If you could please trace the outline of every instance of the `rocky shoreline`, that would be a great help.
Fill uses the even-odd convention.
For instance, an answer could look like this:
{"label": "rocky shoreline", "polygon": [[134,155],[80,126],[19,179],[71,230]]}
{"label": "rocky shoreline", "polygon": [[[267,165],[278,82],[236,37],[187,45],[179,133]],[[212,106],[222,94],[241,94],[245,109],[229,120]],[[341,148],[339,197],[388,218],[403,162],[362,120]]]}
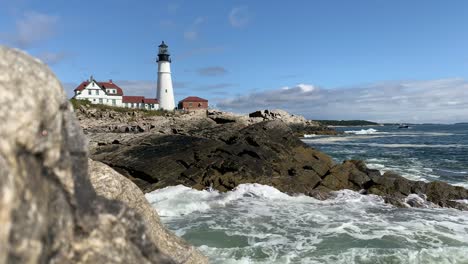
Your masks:
{"label": "rocky shoreline", "polygon": [[[429,203],[433,206],[450,207],[468,211],[468,205],[455,200],[468,199],[468,193],[466,189],[441,182],[432,182],[412,181],[390,171],[382,175],[380,171],[367,168],[364,162],[355,160],[346,161],[342,164],[334,164],[329,156],[308,146],[299,139],[306,134],[329,135],[338,135],[335,130],[300,116],[291,115],[283,110],[269,110],[257,111],[247,115],[240,115],[214,110],[184,114],[178,113],[166,116],[143,117],[137,112],[121,113],[83,108],[79,108],[76,112],[81,125],[90,140],[90,154],[92,158],[107,164],[130,179],[145,192],[179,184],[198,189],[212,188],[221,191],[228,191],[243,183],[258,183],[272,186],[283,192],[291,194],[304,194],[320,199],[325,199],[330,196],[330,192],[345,189],[350,189],[365,194],[372,194],[382,196],[386,202],[399,207],[425,207]],[[129,122],[127,115],[134,118]]]}
{"label": "rocky shoreline", "polygon": [[442,207],[451,207],[464,210],[468,209],[467,205],[454,200],[468,199],[468,191],[461,187],[453,186],[443,182],[432,182],[412,181],[389,171],[382,175],[380,171],[367,168],[364,162],[356,160],[346,161],[341,164],[334,164],[329,156],[310,147],[297,138],[294,132],[284,121],[265,121],[236,129],[232,125],[227,127],[223,124],[211,129],[224,133],[209,133],[209,129],[195,135],[162,135],[148,134],[143,137],[134,138],[122,144],[118,143],[98,146],[91,152],[91,157],[107,164],[134,181],[145,192],[165,187],[180,184],[198,189],[212,188],[221,191],[228,191],[243,183],[258,183],[272,186],[283,192],[291,194],[304,194],[320,199],[328,199],[330,192],[345,189],[350,189],[365,194],[373,194],[381,196],[389,203],[399,207],[423,207],[429,202]]}

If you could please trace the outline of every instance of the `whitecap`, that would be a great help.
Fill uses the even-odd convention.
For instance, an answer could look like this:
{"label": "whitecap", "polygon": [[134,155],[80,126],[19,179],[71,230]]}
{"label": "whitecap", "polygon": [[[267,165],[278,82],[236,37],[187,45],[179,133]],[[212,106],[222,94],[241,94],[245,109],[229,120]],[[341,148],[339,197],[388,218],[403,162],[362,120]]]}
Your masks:
{"label": "whitecap", "polygon": [[468,243],[468,214],[454,209],[438,208],[396,208],[385,203],[381,197],[372,195],[364,195],[348,190],[334,192],[332,198],[322,201],[302,195],[290,196],[272,187],[258,184],[241,184],[235,190],[224,193],[194,190],[183,186],[176,186],[154,191],[145,195],[162,216],[162,221],[177,234],[198,246],[201,251],[209,257],[211,263],[368,263],[384,263],[388,262],[405,263],[448,263],[463,262],[468,257],[456,252],[466,252]]}
{"label": "whitecap", "polygon": [[352,130],[348,131],[345,131],[345,133],[350,134],[365,135],[370,134],[374,134],[378,132],[378,130],[371,128],[367,129],[363,129],[356,131]]}

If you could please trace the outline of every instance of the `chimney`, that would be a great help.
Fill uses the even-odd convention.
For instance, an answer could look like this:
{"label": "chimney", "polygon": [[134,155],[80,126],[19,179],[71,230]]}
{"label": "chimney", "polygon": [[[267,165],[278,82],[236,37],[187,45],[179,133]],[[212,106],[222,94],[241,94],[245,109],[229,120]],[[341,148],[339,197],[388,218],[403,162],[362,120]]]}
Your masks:
{"label": "chimney", "polygon": [[112,79],[109,79],[109,83],[112,83]]}

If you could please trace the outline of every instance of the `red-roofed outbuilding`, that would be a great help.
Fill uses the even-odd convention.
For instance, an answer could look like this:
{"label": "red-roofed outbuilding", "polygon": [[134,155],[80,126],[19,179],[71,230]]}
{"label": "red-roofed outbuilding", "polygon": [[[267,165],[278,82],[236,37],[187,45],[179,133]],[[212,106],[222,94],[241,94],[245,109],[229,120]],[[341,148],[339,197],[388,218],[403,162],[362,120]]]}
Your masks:
{"label": "red-roofed outbuilding", "polygon": [[180,101],[179,100],[178,108],[180,109],[187,110],[206,109],[208,108],[208,100],[198,97],[194,96],[190,96],[186,98]]}

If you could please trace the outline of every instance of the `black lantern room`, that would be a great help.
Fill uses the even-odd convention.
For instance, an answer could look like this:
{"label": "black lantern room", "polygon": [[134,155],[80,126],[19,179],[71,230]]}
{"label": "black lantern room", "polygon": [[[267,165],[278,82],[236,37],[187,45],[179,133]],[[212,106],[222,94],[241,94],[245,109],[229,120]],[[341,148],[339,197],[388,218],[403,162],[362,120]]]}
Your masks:
{"label": "black lantern room", "polygon": [[170,55],[168,50],[168,46],[162,40],[162,42],[159,46],[158,58],[158,62],[160,61],[164,61],[171,62]]}

